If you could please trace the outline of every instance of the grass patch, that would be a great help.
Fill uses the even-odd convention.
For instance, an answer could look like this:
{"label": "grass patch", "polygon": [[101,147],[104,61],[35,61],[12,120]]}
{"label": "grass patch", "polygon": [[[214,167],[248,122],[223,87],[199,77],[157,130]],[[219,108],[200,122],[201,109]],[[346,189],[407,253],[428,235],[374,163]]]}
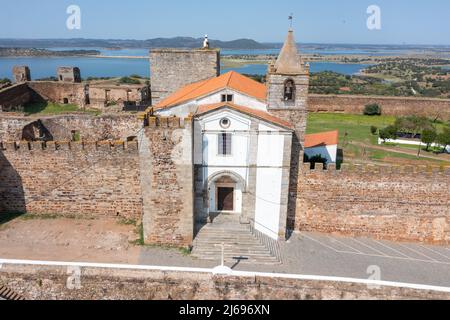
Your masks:
{"label": "grass patch", "polygon": [[75,112],[80,111],[79,107],[77,105],[69,104],[63,104],[65,105],[55,103],[47,102],[41,102],[39,103],[32,103],[25,105],[24,110],[25,113],[29,115],[34,114],[44,114],[42,115],[51,114],[57,114],[71,112]]}
{"label": "grass patch", "polygon": [[87,113],[97,116],[102,112],[98,110],[82,110],[79,106],[72,104],[61,104],[49,102],[40,102],[38,103],[29,103],[24,106],[24,112],[28,115],[33,115],[37,114],[44,115],[53,115],[78,112]]}
{"label": "grass patch", "polygon": [[393,116],[372,116],[343,114],[331,114],[309,113],[308,120],[307,134],[319,133],[326,131],[332,131],[338,129],[340,134],[340,144],[344,144],[346,142],[370,142],[372,145],[377,143],[378,136],[371,134],[371,127],[374,126],[378,128],[384,128],[395,123],[396,118]]}

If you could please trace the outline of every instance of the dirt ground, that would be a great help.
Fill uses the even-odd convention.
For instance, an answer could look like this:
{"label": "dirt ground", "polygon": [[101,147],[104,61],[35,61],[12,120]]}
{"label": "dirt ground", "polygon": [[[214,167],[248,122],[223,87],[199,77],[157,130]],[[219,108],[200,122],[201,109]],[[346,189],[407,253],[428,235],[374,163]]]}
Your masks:
{"label": "dirt ground", "polygon": [[23,219],[19,217],[14,220],[0,226],[0,257],[4,259],[13,259],[90,262],[103,263],[115,263],[138,264],[141,248],[131,243],[137,239],[136,226],[121,224],[116,220],[112,219],[83,220],[79,219]]}

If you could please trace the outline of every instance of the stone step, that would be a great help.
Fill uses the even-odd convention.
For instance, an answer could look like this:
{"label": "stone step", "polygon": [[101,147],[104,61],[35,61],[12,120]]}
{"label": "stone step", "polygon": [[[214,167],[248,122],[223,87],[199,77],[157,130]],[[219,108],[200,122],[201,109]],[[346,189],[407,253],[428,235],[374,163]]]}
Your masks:
{"label": "stone step", "polygon": [[235,217],[225,216],[220,216],[214,220],[214,223],[205,225],[200,228],[194,241],[194,247],[192,252],[192,256],[202,260],[215,261],[219,262],[222,258],[222,251],[221,244],[225,244],[225,248],[224,257],[226,262],[235,263],[238,261],[237,257],[246,258],[239,263],[260,264],[268,264],[272,265],[281,263],[279,259],[268,246],[255,235],[252,232],[249,225],[242,225]]}

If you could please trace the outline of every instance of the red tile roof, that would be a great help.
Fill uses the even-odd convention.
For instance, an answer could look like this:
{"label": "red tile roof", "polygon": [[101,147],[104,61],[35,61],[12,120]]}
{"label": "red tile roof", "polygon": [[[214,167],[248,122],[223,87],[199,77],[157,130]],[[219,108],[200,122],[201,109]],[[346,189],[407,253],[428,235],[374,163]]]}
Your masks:
{"label": "red tile roof", "polygon": [[233,104],[228,102],[219,103],[208,105],[200,105],[196,113],[198,115],[204,114],[213,111],[223,108],[229,108],[237,111],[266,121],[275,124],[289,129],[293,129],[292,125],[288,122],[278,118],[265,111],[258,110],[251,108]]}
{"label": "red tile roof", "polygon": [[225,88],[229,88],[257,99],[265,101],[266,99],[267,89],[265,85],[240,74],[234,71],[231,71],[218,77],[205,80],[188,85],[180,89],[156,105],[154,109],[157,110],[175,106],[188,101],[202,97]]}
{"label": "red tile roof", "polygon": [[324,146],[338,145],[339,137],[339,132],[337,129],[336,131],[326,132],[315,134],[306,135],[305,138],[305,148],[311,148],[315,147]]}

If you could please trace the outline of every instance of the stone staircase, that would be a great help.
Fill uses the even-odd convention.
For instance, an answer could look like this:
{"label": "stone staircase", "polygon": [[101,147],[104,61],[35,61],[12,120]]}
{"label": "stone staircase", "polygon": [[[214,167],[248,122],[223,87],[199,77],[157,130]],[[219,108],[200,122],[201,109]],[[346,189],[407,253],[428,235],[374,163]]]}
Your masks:
{"label": "stone staircase", "polygon": [[24,298],[18,294],[8,288],[4,286],[0,285],[0,300],[24,300]]}
{"label": "stone staircase", "polygon": [[225,259],[225,263],[229,266],[238,262],[241,264],[253,264],[270,265],[281,264],[281,258],[278,246],[273,244],[269,246],[270,242],[261,235],[253,232],[250,224],[241,224],[238,217],[231,215],[221,214],[211,223],[198,228],[200,229],[194,241],[192,256],[202,260],[212,260],[217,261],[218,266],[221,262],[222,250],[222,243],[225,247],[224,253]]}

